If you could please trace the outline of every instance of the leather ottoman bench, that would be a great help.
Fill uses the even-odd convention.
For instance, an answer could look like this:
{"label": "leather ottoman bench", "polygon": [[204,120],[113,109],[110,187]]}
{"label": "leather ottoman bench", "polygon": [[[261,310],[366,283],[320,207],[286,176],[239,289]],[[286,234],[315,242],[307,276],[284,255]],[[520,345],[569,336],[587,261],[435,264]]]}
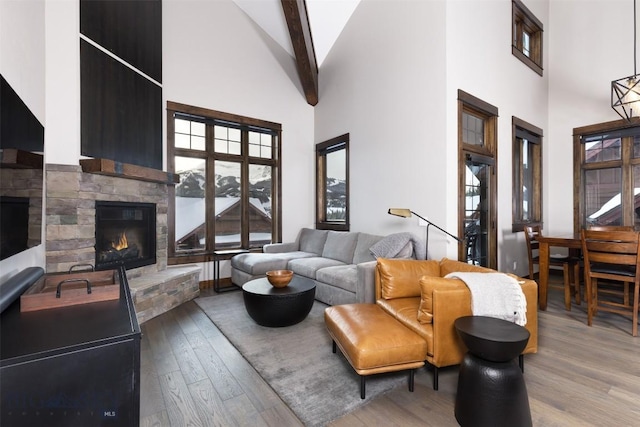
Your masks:
{"label": "leather ottoman bench", "polygon": [[379,305],[362,303],[331,306],[325,309],[324,317],[326,326],[333,341],[333,350],[335,354],[337,345],[361,379],[360,385],[361,399],[365,399],[365,378],[369,375],[404,370],[409,370],[409,392],[414,390],[414,370],[423,366],[427,351],[427,344],[425,340],[388,314]]}

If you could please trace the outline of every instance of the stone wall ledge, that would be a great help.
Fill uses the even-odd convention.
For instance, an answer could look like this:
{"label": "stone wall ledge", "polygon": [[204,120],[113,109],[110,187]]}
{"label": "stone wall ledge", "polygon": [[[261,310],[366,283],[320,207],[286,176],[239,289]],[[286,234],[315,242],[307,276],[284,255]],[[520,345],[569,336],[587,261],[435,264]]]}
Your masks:
{"label": "stone wall ledge", "polygon": [[194,265],[182,265],[180,266],[171,266],[157,273],[145,274],[128,279],[130,289],[138,320],[140,324],[168,311],[181,304],[195,298],[199,295],[199,278],[201,267]]}

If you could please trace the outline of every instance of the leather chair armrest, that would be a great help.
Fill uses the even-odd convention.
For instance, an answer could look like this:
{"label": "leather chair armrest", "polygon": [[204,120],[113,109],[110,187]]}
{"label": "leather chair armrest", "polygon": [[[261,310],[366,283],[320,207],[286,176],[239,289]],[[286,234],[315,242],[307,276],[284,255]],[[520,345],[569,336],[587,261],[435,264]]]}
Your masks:
{"label": "leather chair armrest", "polygon": [[517,277],[515,278],[522,282],[522,289],[525,295],[527,302],[527,323],[525,326],[530,333],[530,338],[523,353],[536,353],[538,346],[538,284],[534,280],[524,279]]}
{"label": "leather chair armrest", "polygon": [[[459,363],[463,358],[466,348],[455,330],[454,323],[457,318],[464,316],[472,315],[471,308],[471,293],[462,280],[426,277],[420,280],[424,299],[426,293],[431,295],[431,299],[433,319],[433,359],[429,362],[437,366],[447,366]],[[537,300],[537,283],[532,280],[526,280],[516,277],[521,284],[527,303],[527,322],[525,326],[531,334],[530,339],[523,353],[535,353],[537,349],[538,335]]]}
{"label": "leather chair armrest", "polygon": [[433,334],[433,359],[431,363],[437,366],[446,366],[458,364],[467,350],[459,337],[454,326],[455,320],[460,317],[471,315],[471,295],[467,287],[461,280],[455,279],[433,278],[426,278],[422,284],[423,298],[425,293],[431,293],[433,318],[432,322]]}

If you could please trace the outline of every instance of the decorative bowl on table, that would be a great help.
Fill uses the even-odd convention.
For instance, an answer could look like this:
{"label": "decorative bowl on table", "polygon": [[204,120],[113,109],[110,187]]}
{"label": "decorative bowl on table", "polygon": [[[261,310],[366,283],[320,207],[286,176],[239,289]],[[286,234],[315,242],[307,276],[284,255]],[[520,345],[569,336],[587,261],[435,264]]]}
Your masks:
{"label": "decorative bowl on table", "polygon": [[293,275],[293,271],[289,270],[274,270],[272,271],[267,271],[266,274],[268,280],[273,287],[279,288],[286,287],[292,279]]}

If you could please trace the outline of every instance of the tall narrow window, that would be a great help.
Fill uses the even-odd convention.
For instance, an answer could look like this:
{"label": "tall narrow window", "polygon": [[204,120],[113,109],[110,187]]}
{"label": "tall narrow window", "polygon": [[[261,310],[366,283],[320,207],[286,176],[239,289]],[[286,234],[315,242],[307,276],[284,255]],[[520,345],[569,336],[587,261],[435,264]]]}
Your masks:
{"label": "tall narrow window", "polygon": [[205,260],[207,254],[219,249],[249,249],[262,247],[266,243],[278,241],[281,232],[280,217],[280,125],[274,123],[168,102],[168,134],[169,170],[180,175],[180,182],[171,192],[173,196],[169,208],[170,255],[175,263]]}
{"label": "tall narrow window", "polygon": [[520,0],[512,0],[512,54],[540,75],[543,75],[542,61],[543,43],[543,25]]}
{"label": "tall narrow window", "polygon": [[458,93],[459,115],[459,205],[459,234],[465,237],[465,245],[459,245],[459,259],[471,264],[495,268],[497,264],[497,237],[496,224],[497,182],[495,173],[496,151],[496,134],[498,109],[491,105],[459,89]]}
{"label": "tall narrow window", "polygon": [[541,177],[542,161],[541,150],[542,130],[513,116],[512,120],[513,144],[512,154],[513,182],[513,220],[512,231],[522,231],[525,225],[542,223],[542,181]]}
{"label": "tall narrow window", "polygon": [[348,166],[349,160],[349,133],[316,145],[316,167],[317,171],[316,178],[317,195],[316,210],[316,228],[343,231],[349,231],[349,170]]}

